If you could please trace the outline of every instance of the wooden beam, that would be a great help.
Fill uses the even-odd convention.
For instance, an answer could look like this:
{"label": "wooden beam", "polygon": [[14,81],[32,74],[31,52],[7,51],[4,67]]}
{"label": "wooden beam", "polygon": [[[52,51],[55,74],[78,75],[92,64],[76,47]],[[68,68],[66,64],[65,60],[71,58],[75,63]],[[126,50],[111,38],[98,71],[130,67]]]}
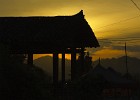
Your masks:
{"label": "wooden beam", "polygon": [[62,56],[62,84],[66,83],[65,82],[65,53],[63,51]]}
{"label": "wooden beam", "polygon": [[[71,54],[72,50],[71,52],[71,49],[67,48],[58,49],[52,48],[47,49],[49,48],[47,48],[43,48],[45,49],[40,49],[32,50],[32,53],[35,54],[53,54],[55,52],[63,53],[64,52],[67,54]],[[21,50],[17,49],[14,49],[10,51],[12,54],[28,54],[28,50],[27,50],[24,48],[20,49]],[[81,52],[81,48],[76,48],[76,53],[80,53]],[[29,50],[29,52],[30,52],[30,51]]]}
{"label": "wooden beam", "polygon": [[75,78],[75,73],[76,61],[76,48],[72,48],[71,57],[71,80],[73,81]]}
{"label": "wooden beam", "polygon": [[28,53],[28,57],[27,62],[29,65],[33,65],[33,54],[32,53]]}
{"label": "wooden beam", "polygon": [[56,85],[58,84],[58,53],[53,53],[53,84]]}

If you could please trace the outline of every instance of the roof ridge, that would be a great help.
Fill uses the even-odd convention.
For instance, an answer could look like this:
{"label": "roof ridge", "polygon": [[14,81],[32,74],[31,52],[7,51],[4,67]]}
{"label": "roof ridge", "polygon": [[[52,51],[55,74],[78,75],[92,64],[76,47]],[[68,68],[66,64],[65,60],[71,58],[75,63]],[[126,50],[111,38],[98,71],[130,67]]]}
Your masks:
{"label": "roof ridge", "polygon": [[75,16],[82,17],[86,16],[83,14],[83,10],[81,10],[81,11],[73,15],[63,15],[49,16],[1,16],[0,18],[48,18],[61,17],[74,17]]}

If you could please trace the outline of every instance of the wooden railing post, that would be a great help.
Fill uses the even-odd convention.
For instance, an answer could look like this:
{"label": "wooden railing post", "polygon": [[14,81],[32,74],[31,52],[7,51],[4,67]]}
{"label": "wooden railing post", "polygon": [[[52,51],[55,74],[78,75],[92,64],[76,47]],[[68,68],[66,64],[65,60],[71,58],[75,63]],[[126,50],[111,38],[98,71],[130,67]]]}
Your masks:
{"label": "wooden railing post", "polygon": [[53,84],[57,85],[58,83],[58,53],[53,53]]}
{"label": "wooden railing post", "polygon": [[72,49],[71,54],[71,80],[74,80],[75,78],[75,73],[76,61],[76,48],[72,48],[71,51]]}
{"label": "wooden railing post", "polygon": [[66,83],[65,82],[65,53],[63,51],[62,56],[62,84]]}
{"label": "wooden railing post", "polygon": [[28,53],[28,57],[27,62],[29,65],[33,65],[33,54],[32,53]]}

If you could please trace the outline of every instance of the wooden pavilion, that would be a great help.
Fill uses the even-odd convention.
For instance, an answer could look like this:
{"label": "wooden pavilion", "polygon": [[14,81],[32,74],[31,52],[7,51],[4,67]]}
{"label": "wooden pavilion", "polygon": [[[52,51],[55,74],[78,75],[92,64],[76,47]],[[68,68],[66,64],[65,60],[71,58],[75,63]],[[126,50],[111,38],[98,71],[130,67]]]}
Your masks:
{"label": "wooden pavilion", "polygon": [[0,17],[0,43],[4,44],[9,46],[11,53],[24,54],[28,54],[28,64],[33,64],[33,54],[43,54],[52,53],[53,55],[53,82],[56,83],[58,82],[58,54],[62,54],[62,82],[65,82],[65,54],[71,54],[71,78],[73,81],[74,77],[74,69],[76,61],[76,53],[81,53],[83,60],[81,60],[81,67],[83,66],[84,54],[85,47],[96,47],[100,46],[91,28],[85,18],[84,17],[82,9],[80,12],[74,15],[70,16],[51,16],[53,17],[39,16],[19,17]]}

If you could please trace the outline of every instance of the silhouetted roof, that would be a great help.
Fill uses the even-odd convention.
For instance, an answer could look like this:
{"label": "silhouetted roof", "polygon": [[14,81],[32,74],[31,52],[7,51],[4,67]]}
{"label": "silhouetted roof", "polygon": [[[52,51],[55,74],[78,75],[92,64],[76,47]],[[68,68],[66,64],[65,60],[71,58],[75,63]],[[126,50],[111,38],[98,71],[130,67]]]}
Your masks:
{"label": "silhouetted roof", "polygon": [[98,47],[99,45],[97,40],[91,28],[85,18],[84,19],[83,11],[78,12],[80,13],[70,16],[55,16],[51,17],[41,16],[19,17],[0,17],[0,42],[9,45],[16,48],[13,49],[29,50],[34,49],[34,50],[45,49],[43,50],[50,48],[50,49],[61,48],[69,48],[74,47],[78,48],[83,47]]}
{"label": "silhouetted roof", "polygon": [[[131,85],[135,83],[133,80],[128,79],[124,77],[118,72],[117,72],[113,69],[110,67],[108,69],[104,68],[101,64],[98,64],[98,65],[86,75],[89,77],[93,77],[99,75],[100,76],[108,82],[112,84],[125,85],[131,84],[129,85]],[[91,81],[91,78],[90,79]]]}

